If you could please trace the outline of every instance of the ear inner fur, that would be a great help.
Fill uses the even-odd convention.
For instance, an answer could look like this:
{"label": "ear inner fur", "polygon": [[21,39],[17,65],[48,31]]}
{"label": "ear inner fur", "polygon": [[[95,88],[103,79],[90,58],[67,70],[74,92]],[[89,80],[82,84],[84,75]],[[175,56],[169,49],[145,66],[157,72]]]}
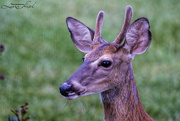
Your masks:
{"label": "ear inner fur", "polygon": [[125,43],[128,48],[130,53],[135,54],[140,54],[145,52],[148,48],[151,42],[151,35],[149,23],[148,19],[147,19],[143,17],[144,18],[140,18],[133,22],[131,26],[129,28],[126,35],[126,39]]}
{"label": "ear inner fur", "polygon": [[81,51],[85,53],[90,52],[92,50],[90,46],[92,45],[92,40],[94,36],[94,32],[93,30],[89,28],[81,22],[76,19],[72,18],[73,17],[68,17],[66,20],[67,26],[69,31],[71,35],[71,38],[75,46]]}

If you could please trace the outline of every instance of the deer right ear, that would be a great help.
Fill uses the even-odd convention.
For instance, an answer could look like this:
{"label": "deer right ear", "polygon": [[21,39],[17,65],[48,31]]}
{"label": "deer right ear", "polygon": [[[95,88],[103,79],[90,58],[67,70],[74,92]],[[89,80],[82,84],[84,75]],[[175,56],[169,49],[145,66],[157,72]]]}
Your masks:
{"label": "deer right ear", "polygon": [[138,19],[134,22],[131,25],[127,31],[126,35],[125,39],[126,38],[125,44],[128,45],[125,47],[127,47],[131,54],[140,54],[145,52],[148,48],[151,42],[151,36],[150,27],[148,19],[144,18],[140,18]]}
{"label": "deer right ear", "polygon": [[76,47],[82,52],[87,53],[91,51],[92,50],[91,46],[93,41],[94,36],[94,32],[93,30],[89,28],[81,22],[71,17],[68,17],[66,20],[67,25],[68,29],[71,34],[71,38]]}

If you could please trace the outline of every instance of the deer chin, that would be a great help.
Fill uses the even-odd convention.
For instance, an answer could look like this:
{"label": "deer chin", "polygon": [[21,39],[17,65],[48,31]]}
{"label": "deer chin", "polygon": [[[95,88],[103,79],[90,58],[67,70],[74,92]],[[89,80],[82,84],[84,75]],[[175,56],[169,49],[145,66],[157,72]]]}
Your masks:
{"label": "deer chin", "polygon": [[65,97],[64,95],[64,98],[71,100],[73,100],[77,98],[89,95],[98,94],[96,93],[101,93],[108,90],[109,89],[104,89],[102,92],[97,90],[95,91],[88,91],[88,89],[87,89],[82,92],[78,94],[75,93],[75,92],[67,94],[69,95]]}
{"label": "deer chin", "polygon": [[67,97],[63,96],[63,97],[70,100],[73,100],[81,96],[77,95],[78,94],[72,94],[74,95],[65,96]]}

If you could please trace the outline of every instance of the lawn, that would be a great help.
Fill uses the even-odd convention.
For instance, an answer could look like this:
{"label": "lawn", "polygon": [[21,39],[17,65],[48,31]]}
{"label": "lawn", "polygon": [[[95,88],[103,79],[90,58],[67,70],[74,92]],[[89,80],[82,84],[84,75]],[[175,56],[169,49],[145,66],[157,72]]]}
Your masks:
{"label": "lawn", "polygon": [[140,17],[147,17],[150,23],[152,35],[152,42],[148,51],[141,55],[137,55],[133,61],[134,72],[138,89],[142,104],[149,115],[158,121],[180,121],[180,16],[179,12],[180,4],[180,0],[146,0],[142,1],[138,0],[115,0],[111,1],[107,0],[51,0],[32,0],[28,4],[34,4],[33,8],[29,8],[25,7],[21,9],[11,8],[2,8],[2,5],[11,5],[11,3],[26,3],[26,0],[0,0],[0,44],[5,45],[5,50],[0,55],[0,74],[6,76],[4,80],[0,79],[0,121],[6,121],[8,116],[14,116],[10,109],[16,109],[26,102],[29,102],[29,115],[33,114],[37,115],[31,121],[103,121],[103,110],[98,94],[79,98],[75,100],[71,101],[65,99],[60,95],[59,90],[60,85],[68,79],[78,68],[81,65],[84,54],[77,50],[71,40],[65,21],[66,17],[71,16],[81,21],[94,30],[97,13],[101,10],[105,11],[104,26],[103,25],[102,35],[104,39],[110,42],[113,41],[119,32],[123,23],[124,15],[124,11],[127,5],[131,5],[134,11],[133,21]]}

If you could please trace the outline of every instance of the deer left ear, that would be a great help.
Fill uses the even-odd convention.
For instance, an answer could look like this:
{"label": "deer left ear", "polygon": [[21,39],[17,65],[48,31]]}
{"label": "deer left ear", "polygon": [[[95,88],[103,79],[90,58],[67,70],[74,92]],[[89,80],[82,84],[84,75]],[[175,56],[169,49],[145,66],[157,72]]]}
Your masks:
{"label": "deer left ear", "polygon": [[66,20],[67,26],[69,31],[71,35],[71,38],[75,46],[82,52],[87,53],[91,51],[92,50],[91,46],[93,41],[94,33],[94,31],[93,30],[89,28],[81,22],[71,17],[68,17]]}
{"label": "deer left ear", "polygon": [[148,48],[151,42],[151,37],[150,26],[148,20],[149,19],[144,18],[140,18],[138,19],[131,24],[127,31],[125,38],[126,39],[125,42],[125,47],[129,50],[131,54],[141,54],[145,52]]}

